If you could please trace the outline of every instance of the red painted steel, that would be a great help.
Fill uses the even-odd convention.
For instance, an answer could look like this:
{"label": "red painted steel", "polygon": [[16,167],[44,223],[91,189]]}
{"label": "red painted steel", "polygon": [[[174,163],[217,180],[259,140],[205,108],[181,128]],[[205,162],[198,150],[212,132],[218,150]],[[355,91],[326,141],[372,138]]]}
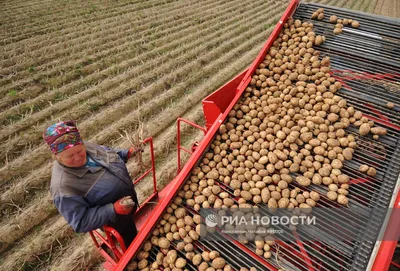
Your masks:
{"label": "red painted steel", "polygon": [[303,258],[307,264],[307,267],[309,271],[315,271],[314,267],[313,266],[309,256],[308,255],[307,251],[304,246],[299,236],[295,230],[293,230],[292,233],[296,239],[296,242],[301,252]]}
{"label": "red painted steel", "polygon": [[224,112],[229,105],[230,101],[233,99],[237,92],[237,87],[243,79],[246,73],[247,73],[247,69],[241,73],[232,80],[208,96],[202,101],[204,116],[205,121],[207,130],[211,127],[218,117],[218,116]]}
{"label": "red painted steel", "polygon": [[398,268],[399,268],[400,271],[400,264],[397,263],[393,261],[392,260],[391,265],[392,265]]}
{"label": "red painted steel", "polygon": [[[389,270],[391,263],[398,241],[389,241],[390,238],[384,238],[385,241],[382,241],[374,263],[371,271],[376,271]],[[398,237],[400,234],[400,217],[395,215],[392,213],[388,224],[386,230],[385,236],[389,234],[389,231],[392,235],[395,231]],[[400,191],[399,191],[395,202],[393,208],[400,209]]]}

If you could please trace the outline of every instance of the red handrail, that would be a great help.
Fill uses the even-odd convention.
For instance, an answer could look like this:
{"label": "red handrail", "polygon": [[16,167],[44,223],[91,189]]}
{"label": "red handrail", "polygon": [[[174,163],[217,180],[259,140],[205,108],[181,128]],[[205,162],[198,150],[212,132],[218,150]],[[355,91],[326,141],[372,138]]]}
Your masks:
{"label": "red handrail", "polygon": [[184,148],[181,144],[180,122],[184,122],[192,126],[193,127],[202,130],[206,135],[207,131],[206,128],[203,127],[192,122],[182,118],[178,118],[177,121],[177,148],[178,162],[177,160],[178,167],[177,172],[178,174],[181,170],[181,155],[180,151],[182,150],[190,154],[191,154],[194,152]]}

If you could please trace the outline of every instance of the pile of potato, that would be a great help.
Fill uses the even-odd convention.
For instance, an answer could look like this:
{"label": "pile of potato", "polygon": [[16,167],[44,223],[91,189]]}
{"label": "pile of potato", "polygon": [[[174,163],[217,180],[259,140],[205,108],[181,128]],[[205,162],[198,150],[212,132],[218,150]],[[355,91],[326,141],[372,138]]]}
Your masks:
{"label": "pile of potato", "polygon": [[[358,21],[351,19],[339,19],[336,15],[332,15],[329,19],[329,22],[335,24],[335,26],[333,32],[335,34],[341,34],[343,31],[344,26],[350,26],[354,28],[358,28],[360,25]],[[319,20],[322,21],[325,17],[323,8],[319,8],[318,10],[314,12],[311,16],[311,19]]]}
{"label": "pile of potato", "polygon": [[[361,137],[371,133],[378,136],[386,134],[386,130],[379,127],[373,127],[374,123],[363,117],[362,113],[347,104],[346,100],[336,94],[342,86],[330,75],[330,57],[320,55],[319,51],[312,47],[325,43],[325,37],[316,35],[313,31],[313,23],[290,19],[262,62],[256,70],[242,97],[229,113],[227,121],[221,125],[209,149],[168,208],[158,225],[133,262],[129,265],[128,270],[186,270],[185,266],[190,262],[200,271],[231,270],[231,268],[217,251],[202,251],[197,248],[196,242],[202,234],[201,216],[187,213],[186,206],[198,212],[201,208],[248,208],[262,203],[271,208],[286,208],[290,210],[310,209],[318,204],[320,194],[305,187],[315,185],[327,187],[325,197],[342,205],[348,205],[349,177],[341,171],[346,160],[351,160],[357,144],[355,137],[344,130],[352,124],[358,126]],[[273,237],[269,234],[262,236],[243,236],[239,239],[244,243],[251,241],[256,245],[256,253],[266,258],[272,257],[270,249],[275,243]],[[147,259],[152,248],[157,248],[156,261],[151,262]],[[323,17],[323,10],[319,11],[315,18]],[[371,175],[376,174],[369,168]]]}
{"label": "pile of potato", "polygon": [[[215,189],[214,182],[209,181],[203,184],[197,176],[204,177],[199,168],[191,173],[192,175],[170,205],[157,226],[152,233],[150,240],[146,241],[141,250],[136,256],[135,260],[130,263],[127,267],[127,271],[138,270],[152,271],[158,270],[162,270],[166,271],[171,270],[177,271],[186,270],[185,267],[189,261],[200,271],[211,271],[220,270],[229,271],[232,269],[219,254],[217,251],[204,251],[200,254],[195,244],[201,234],[201,231],[206,229],[201,227],[201,216],[197,214],[193,215],[189,214],[184,206],[184,200],[188,205],[190,201],[198,201],[192,205],[205,206],[203,197],[205,197],[201,192],[205,190],[204,188],[214,189],[208,197],[212,195],[220,195],[220,190]],[[149,261],[149,254],[153,247],[157,249],[156,261],[152,262]]]}

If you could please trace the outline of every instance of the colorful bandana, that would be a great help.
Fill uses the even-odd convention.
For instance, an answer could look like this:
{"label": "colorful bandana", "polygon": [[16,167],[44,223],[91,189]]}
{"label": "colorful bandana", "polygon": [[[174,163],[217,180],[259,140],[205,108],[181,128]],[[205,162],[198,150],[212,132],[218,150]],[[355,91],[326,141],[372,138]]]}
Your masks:
{"label": "colorful bandana", "polygon": [[81,138],[78,130],[76,126],[76,121],[64,121],[52,125],[47,128],[43,134],[44,141],[49,145],[51,151],[55,154],[57,154],[65,150],[73,147],[77,145],[84,144]]}

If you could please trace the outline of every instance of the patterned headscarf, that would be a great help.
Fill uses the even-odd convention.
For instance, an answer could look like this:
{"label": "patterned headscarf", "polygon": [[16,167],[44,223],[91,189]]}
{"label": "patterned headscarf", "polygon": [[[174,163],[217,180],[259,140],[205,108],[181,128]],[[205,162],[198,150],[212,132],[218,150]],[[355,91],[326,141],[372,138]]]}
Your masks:
{"label": "patterned headscarf", "polygon": [[49,146],[52,153],[57,154],[65,150],[73,147],[77,145],[84,144],[81,138],[78,130],[76,126],[76,122],[71,120],[72,121],[65,121],[59,122],[48,127],[43,133],[43,137],[45,141]]}

